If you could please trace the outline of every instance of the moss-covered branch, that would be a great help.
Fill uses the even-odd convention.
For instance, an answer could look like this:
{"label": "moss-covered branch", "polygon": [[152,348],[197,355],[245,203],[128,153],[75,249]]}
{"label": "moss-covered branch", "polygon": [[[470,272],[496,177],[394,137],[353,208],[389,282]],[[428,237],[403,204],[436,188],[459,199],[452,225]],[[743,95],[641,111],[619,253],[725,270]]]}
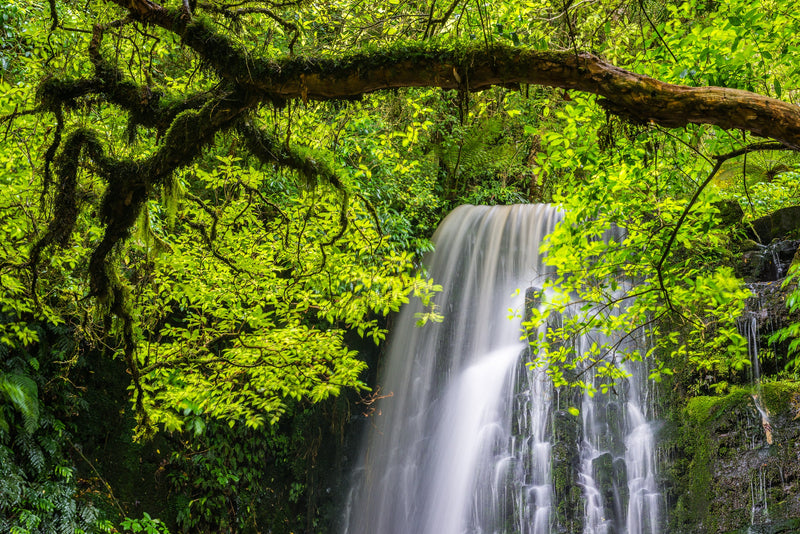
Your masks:
{"label": "moss-covered branch", "polygon": [[174,32],[224,79],[258,93],[262,100],[299,99],[331,100],[356,98],[369,92],[400,87],[437,87],[475,91],[498,85],[531,84],[578,90],[603,97],[602,105],[611,112],[642,123],[651,122],[668,127],[680,127],[690,124],[711,124],[727,129],[738,129],[800,148],[800,108],[785,102],[743,90],[715,87],[691,87],[666,83],[619,68],[591,54],[571,51],[538,51],[497,44],[487,48],[463,43],[440,45],[418,42],[398,47],[360,51],[349,56],[333,58],[296,57],[280,59],[264,58],[236,46],[231,38],[201,19],[188,22],[180,17],[180,11],[166,9],[148,0],[109,0],[128,9],[130,16]]}
{"label": "moss-covered branch", "polygon": [[282,144],[277,138],[265,131],[257,128],[248,121],[244,121],[239,125],[238,130],[245,140],[248,150],[261,161],[267,163],[274,163],[297,171],[311,184],[316,184],[319,179],[337,189],[343,196],[340,213],[340,230],[326,245],[332,244],[343,236],[347,226],[348,192],[334,170],[324,159],[316,158],[310,153],[305,153],[301,150]]}

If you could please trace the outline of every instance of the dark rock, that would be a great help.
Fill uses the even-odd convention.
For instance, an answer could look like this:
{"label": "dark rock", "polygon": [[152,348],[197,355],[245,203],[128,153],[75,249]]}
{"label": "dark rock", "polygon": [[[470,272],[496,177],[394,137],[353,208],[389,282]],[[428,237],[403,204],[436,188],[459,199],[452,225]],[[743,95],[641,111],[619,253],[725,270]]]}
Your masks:
{"label": "dark rock", "polygon": [[768,247],[768,248],[776,259],[775,261],[778,267],[778,278],[781,278],[787,274],[790,266],[795,258],[797,253],[800,252],[800,240],[785,240],[773,242]]}
{"label": "dark rock", "polygon": [[[552,454],[553,464],[552,473],[555,509],[555,516],[558,532],[582,532],[583,511],[582,490],[577,482],[579,469],[580,419],[570,414],[564,409],[556,409],[553,414],[553,432],[554,436]],[[569,405],[577,402],[575,391],[565,391],[565,404]]]}
{"label": "dark rock", "polygon": [[786,300],[790,292],[790,288],[783,288],[780,281],[756,283],[747,284],[753,296],[745,302],[745,311],[756,315],[758,331],[771,332],[788,325],[793,319],[788,313],[786,306]]}
{"label": "dark rock", "polygon": [[[684,421],[677,430],[678,455],[673,460],[673,474],[680,483],[668,490],[670,515],[668,533],[711,534],[749,532],[771,534],[794,532],[800,515],[800,384],[789,381],[764,384],[761,389],[739,390],[723,397],[697,397],[689,404]],[[763,419],[755,402],[764,403],[769,411],[769,421]]]}
{"label": "dark rock", "polygon": [[744,216],[744,212],[738,201],[732,200],[721,200],[713,203],[713,206],[716,207],[719,212],[721,226],[726,227],[731,227],[741,222]]}
{"label": "dark rock", "polygon": [[779,521],[763,525],[751,526],[726,533],[727,534],[797,534],[800,530],[800,519],[789,519],[791,520]]}
{"label": "dark rock", "polygon": [[[735,269],[737,276],[744,278],[746,282],[766,282],[779,280],[786,275],[790,266],[794,260],[800,246],[800,240],[776,240],[765,246],[756,244],[754,248],[748,246],[746,251],[744,251]],[[744,243],[753,243],[751,240]]]}
{"label": "dark rock", "polygon": [[778,210],[771,214],[753,221],[747,231],[747,237],[764,244],[770,243],[773,239],[783,239],[800,237],[800,206],[792,206]]}
{"label": "dark rock", "polygon": [[738,249],[740,253],[750,252],[758,250],[764,246],[751,239],[745,239],[738,245]]}

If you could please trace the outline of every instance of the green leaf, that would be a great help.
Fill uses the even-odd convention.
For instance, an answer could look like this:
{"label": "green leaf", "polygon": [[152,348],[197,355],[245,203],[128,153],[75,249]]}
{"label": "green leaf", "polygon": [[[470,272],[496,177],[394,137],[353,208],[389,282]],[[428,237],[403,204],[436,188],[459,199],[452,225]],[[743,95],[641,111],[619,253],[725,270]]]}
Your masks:
{"label": "green leaf", "polygon": [[27,432],[31,433],[38,427],[39,415],[39,408],[38,389],[35,382],[29,377],[20,374],[8,373],[0,374],[0,390],[12,404],[23,416],[24,425]]}

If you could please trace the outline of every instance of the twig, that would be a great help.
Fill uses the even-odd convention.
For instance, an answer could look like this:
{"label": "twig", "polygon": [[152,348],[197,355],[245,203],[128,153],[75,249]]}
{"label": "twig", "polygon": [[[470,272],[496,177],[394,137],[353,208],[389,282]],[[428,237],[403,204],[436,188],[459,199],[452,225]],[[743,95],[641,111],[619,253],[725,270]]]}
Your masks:
{"label": "twig", "polygon": [[716,162],[710,174],[697,189],[682,213],[671,234],[656,268],[658,275],[660,286],[669,307],[673,312],[676,312],[672,304],[667,290],[664,283],[662,269],[664,262],[669,255],[671,248],[684,221],[702,192],[716,175],[724,162],[730,159],[752,152],[766,150],[797,150],[780,143],[764,142],[750,145],[726,154],[712,157]]}
{"label": "twig", "polygon": [[67,438],[71,446],[90,467],[100,481],[104,484],[113,503],[119,510],[123,518],[127,515],[126,513],[114,495],[111,485],[102,476],[91,461],[87,458],[76,444]]}

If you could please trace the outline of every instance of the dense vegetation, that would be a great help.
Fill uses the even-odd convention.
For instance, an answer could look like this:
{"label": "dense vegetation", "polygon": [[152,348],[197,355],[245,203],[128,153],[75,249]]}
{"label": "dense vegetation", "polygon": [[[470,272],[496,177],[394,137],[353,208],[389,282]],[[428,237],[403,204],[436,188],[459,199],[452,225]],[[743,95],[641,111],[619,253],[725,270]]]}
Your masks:
{"label": "dense vegetation", "polygon": [[[436,224],[450,208],[463,203],[559,202],[567,218],[545,246],[560,275],[548,285],[603,312],[565,321],[558,332],[564,339],[585,328],[634,331],[653,337],[654,379],[678,373],[683,392],[724,392],[748,364],[745,342],[735,325],[748,291],[732,270],[748,222],[800,199],[799,20],[787,0],[628,2],[435,2],[196,2],[16,0],[0,5],[0,144],[0,530],[15,532],[165,531],[166,527],[191,532],[324,530],[322,481],[350,414],[369,407],[368,366],[388,333],[387,317],[411,297],[427,304],[419,323],[438,320],[435,281],[427,277],[421,260]],[[579,355],[552,337],[544,346],[556,382],[591,388],[569,374],[579,359],[591,358],[599,375],[620,375],[605,346]],[[775,364],[785,378],[796,379],[797,361],[784,353]],[[775,337],[797,350],[800,323],[794,323]],[[614,226],[627,229],[617,240],[598,239]],[[741,206],[743,217],[726,218],[731,206]],[[634,290],[614,279],[636,279]],[[800,309],[798,292],[788,305]]]}

